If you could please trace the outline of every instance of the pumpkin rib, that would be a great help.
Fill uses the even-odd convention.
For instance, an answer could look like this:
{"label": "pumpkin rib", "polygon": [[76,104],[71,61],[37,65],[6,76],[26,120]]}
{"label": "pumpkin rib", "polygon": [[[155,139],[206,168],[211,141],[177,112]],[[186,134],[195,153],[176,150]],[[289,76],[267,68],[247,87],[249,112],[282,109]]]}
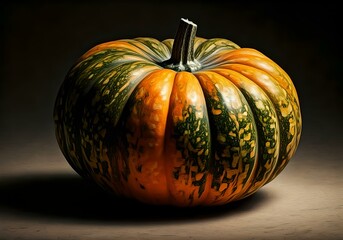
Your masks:
{"label": "pumpkin rib", "polygon": [[[246,50],[242,53],[263,59],[264,65],[261,66],[265,66],[269,65],[271,67],[264,68],[259,67],[259,69],[264,70],[267,72],[276,79],[278,79],[283,88],[292,96],[294,97],[294,101],[298,103],[299,101],[297,92],[296,92],[294,84],[289,76],[281,67],[268,57],[259,51],[255,49],[250,48],[246,48],[244,49],[240,49],[240,54],[242,54],[241,51]],[[275,71],[270,71],[270,70],[274,70]]]}
{"label": "pumpkin rib", "polygon": [[153,38],[141,37],[142,38],[138,38],[132,39],[134,40],[129,43],[137,47],[142,50],[145,54],[149,56],[152,61],[157,64],[158,64],[169,59],[171,55],[171,53],[166,45],[159,41]]}
{"label": "pumpkin rib", "polygon": [[168,49],[171,54],[172,50],[174,39],[166,39],[161,42],[162,43],[168,48]]}
{"label": "pumpkin rib", "polygon": [[[117,81],[108,80],[108,82],[100,93],[104,100],[104,94],[110,95],[109,101],[107,103],[101,102],[100,104],[104,108],[98,110],[99,114],[103,110],[105,114],[98,122],[103,123],[108,122],[108,127],[104,126],[101,129],[99,125],[97,125],[98,131],[103,137],[105,142],[109,143],[106,149],[108,149],[108,155],[104,157],[100,155],[99,159],[107,159],[109,167],[113,172],[112,179],[112,184],[116,185],[115,182],[120,182],[124,181],[117,178],[121,178],[120,170],[123,166],[120,167],[119,160],[124,158],[125,154],[121,153],[116,158],[114,152],[120,152],[125,148],[120,139],[113,139],[113,134],[122,131],[121,126],[117,125],[127,104],[128,104],[129,98],[139,84],[148,76],[158,69],[154,66],[147,65],[145,68],[136,62],[135,64],[128,64],[128,69],[129,73],[126,74],[122,71],[116,71],[123,73],[116,77],[112,76]],[[127,83],[118,85],[119,82],[125,82]],[[117,151],[110,150],[117,147]],[[131,66],[136,65],[136,70]]]}
{"label": "pumpkin rib", "polygon": [[[93,64],[87,64],[83,70],[79,70],[73,69],[73,71],[89,74],[83,77],[78,74],[70,78],[69,82],[73,82],[74,87],[62,86],[60,91],[64,91],[64,89],[74,89],[65,95],[70,97],[64,99],[70,104],[60,103],[66,107],[60,109],[56,108],[55,116],[65,116],[65,121],[59,125],[58,121],[58,117],[55,119],[57,126],[61,126],[62,129],[56,128],[58,132],[64,131],[66,133],[60,135],[62,140],[62,135],[67,139],[58,141],[64,142],[62,149],[67,157],[70,164],[80,172],[84,172],[81,174],[87,178],[98,178],[102,170],[111,171],[113,169],[106,153],[100,152],[98,153],[93,151],[102,143],[101,138],[105,139],[106,131],[102,132],[108,127],[104,126],[100,127],[97,123],[102,123],[108,126],[112,124],[116,125],[116,119],[111,123],[112,117],[121,116],[113,113],[119,112],[117,106],[113,112],[108,110],[109,105],[103,103],[107,96],[114,96],[113,99],[118,99],[120,92],[116,90],[119,82],[119,76],[124,76],[126,80],[122,79],[122,82],[129,82],[135,79],[139,82],[139,78],[143,78],[144,74],[135,74],[136,71],[131,66],[136,65],[139,72],[144,71],[144,63],[127,63],[116,66],[116,70],[120,69],[122,74],[116,77],[110,74],[113,70],[112,66],[108,66],[102,65],[102,68],[107,68],[103,72],[104,77],[100,77],[96,74],[102,74],[98,67],[92,74],[92,66],[97,64],[96,62]],[[116,79],[116,85],[106,90],[105,87],[112,83],[112,78]],[[81,157],[77,157],[72,153],[76,152],[82,153]],[[148,72],[153,70],[156,67],[148,65],[146,68],[150,69]],[[100,182],[107,181],[105,177],[100,177]],[[121,67],[127,66],[127,75]],[[80,117],[71,119],[67,117],[72,115]],[[99,92],[99,84],[104,90]],[[110,89],[117,94],[111,95]],[[82,85],[86,86],[86,90],[82,90]],[[101,109],[97,106],[105,106],[107,107]],[[95,79],[91,85],[89,81]],[[80,79],[78,82],[71,79]],[[88,109],[88,116],[85,111],[87,108]],[[63,99],[65,94],[62,94],[61,99]],[[96,174],[93,169],[98,169]],[[56,99],[56,104],[60,101]],[[80,132],[75,130],[80,128]],[[111,187],[111,184],[105,184]],[[133,75],[134,78],[128,77]],[[88,76],[92,76],[90,80]],[[90,157],[86,157],[91,153]],[[123,97],[127,96],[124,93]],[[94,61],[96,59],[89,59]],[[111,75],[108,77],[105,75]],[[108,115],[110,113],[113,115]]]}
{"label": "pumpkin rib", "polygon": [[229,64],[240,64],[250,66],[264,71],[273,77],[278,80],[279,84],[292,96],[294,97],[294,101],[299,102],[299,100],[293,83],[287,73],[283,70],[274,62],[269,58],[264,55],[258,51],[253,49],[249,49],[243,48],[245,49],[239,49],[230,53],[223,54],[222,59],[223,63],[225,60],[225,64],[217,63],[218,66]]}
{"label": "pumpkin rib", "polygon": [[207,64],[205,68],[209,68],[215,66],[217,66],[229,63],[232,59],[236,59],[239,57],[245,57],[247,58],[252,57],[261,59],[266,60],[270,60],[270,59],[258,51],[254,49],[250,48],[223,48],[221,49],[216,49],[216,51],[213,51],[213,53],[206,63]]}
{"label": "pumpkin rib", "polygon": [[214,165],[213,170],[213,180],[211,190],[206,203],[213,205],[224,204],[239,198],[249,188],[256,165],[258,150],[258,137],[256,131],[256,124],[246,99],[236,86],[218,73],[207,71],[202,71],[195,74],[199,80],[205,95],[206,102],[209,113],[210,124],[213,128],[211,138],[213,151],[212,160]]}
{"label": "pumpkin rib", "polygon": [[[274,62],[269,58],[259,52],[260,54],[261,55],[265,57],[266,62],[272,66],[273,66],[272,70],[275,70],[273,71],[266,71],[266,69],[261,69],[259,70],[263,70],[273,77],[279,82],[281,81],[281,87],[287,91],[288,95],[291,99],[291,103],[293,108],[292,112],[293,112],[295,116],[296,126],[297,133],[295,134],[296,136],[296,142],[295,146],[298,146],[300,139],[302,128],[302,122],[300,105],[298,95],[295,87],[294,84],[289,76],[279,65]],[[293,155],[296,150],[296,147],[292,147],[293,151]],[[257,50],[254,51],[258,52]]]}
{"label": "pumpkin rib", "polygon": [[[223,50],[218,53],[218,54],[211,56],[212,57],[207,60],[207,62],[203,62],[203,69],[201,70],[210,70],[218,67],[221,66],[234,63],[233,61],[239,59],[239,57],[242,59],[248,59],[252,56],[256,58],[257,62],[259,62],[264,59],[260,56],[256,56],[247,54],[239,54],[241,53],[237,50],[241,50],[242,49],[230,50],[223,49]],[[243,63],[241,64],[245,64],[247,63]]]}
{"label": "pumpkin rib", "polygon": [[171,171],[166,174],[169,178],[168,184],[173,201],[180,206],[187,206],[198,205],[206,196],[209,189],[211,177],[209,173],[210,153],[210,132],[205,101],[200,84],[193,74],[186,72],[178,72],[175,79],[171,96],[170,101],[166,139],[166,152],[167,162]]}
{"label": "pumpkin rib", "polygon": [[[94,70],[96,74],[97,71],[105,68],[109,70],[124,64],[128,64],[141,63],[148,64],[160,67],[149,59],[142,55],[136,52],[130,51],[124,51],[123,49],[109,48],[104,50],[103,50],[93,54],[93,55],[87,57],[81,56],[68,73],[68,78],[72,76],[75,71],[81,71],[82,68],[86,74],[89,73],[85,70]],[[88,67],[89,62],[95,62],[93,65],[93,69],[89,66]]]}
{"label": "pumpkin rib", "polygon": [[126,190],[130,188],[130,195],[131,197],[140,199],[145,202],[152,202],[157,204],[159,202],[167,202],[168,196],[166,187],[164,159],[163,153],[165,133],[169,101],[172,83],[174,79],[175,72],[167,69],[163,69],[154,71],[142,80],[131,95],[126,107],[126,115],[121,119],[123,131],[123,135],[118,136],[118,139],[125,139],[128,155],[126,160],[127,170],[122,166],[120,171],[122,171],[121,175],[127,178],[122,180]]}
{"label": "pumpkin rib", "polygon": [[234,71],[238,72],[252,80],[264,90],[272,101],[276,110],[278,114],[281,137],[280,155],[276,169],[274,175],[270,178],[269,182],[277,176],[287,164],[295,152],[299,137],[300,133],[299,126],[299,122],[295,122],[294,119],[298,119],[300,112],[298,114],[299,109],[295,109],[297,105],[291,97],[289,93],[282,88],[277,80],[271,75],[263,69],[258,68],[253,66],[235,63],[236,64],[230,63],[232,64],[221,65],[222,68],[230,69]]}
{"label": "pumpkin rib", "polygon": [[[88,76],[80,77],[80,73],[87,72],[87,70],[83,69],[79,71],[74,66],[69,72],[66,78],[67,79],[61,87],[59,93],[60,98],[57,98],[55,108],[55,123],[59,120],[59,115],[62,117],[63,115],[70,116],[66,113],[70,112],[74,112],[73,110],[74,108],[76,112],[80,112],[74,115],[79,117],[82,110],[79,104],[84,102],[79,99],[87,99],[87,95],[89,95],[90,90],[96,83],[96,78],[89,78]],[[88,169],[86,163],[83,161],[78,161],[76,156],[73,152],[81,152],[81,149],[77,150],[81,144],[78,140],[81,137],[78,137],[79,132],[74,132],[76,145],[75,143],[73,149],[68,149],[65,145],[62,148],[65,155],[67,155],[68,161],[78,173],[82,169]],[[73,126],[75,125],[76,128],[81,128],[81,122],[76,120],[66,118],[68,119],[63,122],[65,123],[58,124],[62,129],[55,128],[57,132],[65,132],[64,137],[72,136],[74,134],[67,134],[68,131],[71,131],[71,127],[66,127],[66,125]],[[60,113],[58,115],[57,110],[59,105],[65,105],[65,107],[60,109]],[[85,78],[90,82],[88,85],[82,83]],[[67,139],[64,141],[58,140],[61,142],[68,142],[66,143],[73,142]],[[63,103],[58,99],[63,99],[65,103]],[[78,81],[77,80],[73,81],[73,79],[83,79]],[[61,93],[69,89],[69,92]],[[78,67],[82,67],[84,65],[78,65]],[[79,75],[75,76],[75,71]],[[62,138],[62,134],[59,134],[60,138]],[[68,83],[73,85],[66,86]],[[67,154],[69,150],[71,153]],[[84,86],[85,90],[81,87]],[[73,122],[74,124],[70,124]],[[91,74],[88,75],[91,76]]]}
{"label": "pumpkin rib", "polygon": [[236,85],[244,95],[248,102],[251,109],[252,109],[258,131],[259,147],[258,159],[256,175],[254,176],[254,180],[251,187],[244,196],[245,197],[255,192],[269,181],[276,167],[279,155],[280,141],[280,133],[279,122],[273,102],[260,86],[259,86],[253,81],[242,74],[230,69],[219,68],[211,70],[223,76]]}
{"label": "pumpkin rib", "polygon": [[202,69],[207,68],[206,66],[207,62],[212,62],[215,57],[222,54],[222,52],[227,51],[232,51],[240,48],[238,45],[229,40],[221,38],[212,38],[202,42],[195,48],[195,58],[201,63],[202,67]]}
{"label": "pumpkin rib", "polygon": [[146,53],[135,45],[131,44],[131,42],[135,40],[132,39],[120,39],[122,40],[117,40],[103,43],[96,45],[81,56],[80,60],[99,54],[99,52],[107,51],[110,50],[114,50],[121,51],[127,55],[131,55],[129,53],[139,56],[149,61],[153,61],[152,59],[148,57]]}
{"label": "pumpkin rib", "polygon": [[194,46],[194,56],[195,54],[196,48],[197,50],[199,46],[203,43],[208,40],[208,39],[200,37],[195,37]]}

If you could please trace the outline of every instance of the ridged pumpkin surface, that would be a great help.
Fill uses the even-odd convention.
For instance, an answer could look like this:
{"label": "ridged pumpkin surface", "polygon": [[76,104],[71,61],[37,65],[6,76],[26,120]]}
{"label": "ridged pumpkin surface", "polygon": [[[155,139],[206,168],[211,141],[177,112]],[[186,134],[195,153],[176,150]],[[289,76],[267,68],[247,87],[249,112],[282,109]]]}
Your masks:
{"label": "ridged pumpkin surface", "polygon": [[183,206],[206,205],[220,205],[249,196],[276,177],[284,168],[295,152],[301,135],[301,116],[297,94],[291,79],[275,62],[256,50],[247,48],[241,48],[229,40],[195,38],[194,47],[194,58],[202,66],[199,70],[192,72],[171,70],[161,67],[161,63],[170,58],[173,43],[171,39],[162,42],[151,38],[138,38],[134,39],[113,41],[96,46],[83,55],[69,72],[59,91],[55,106],[54,116],[57,140],[64,155],[70,164],[81,176],[90,179],[111,192],[152,204],[166,204]]}

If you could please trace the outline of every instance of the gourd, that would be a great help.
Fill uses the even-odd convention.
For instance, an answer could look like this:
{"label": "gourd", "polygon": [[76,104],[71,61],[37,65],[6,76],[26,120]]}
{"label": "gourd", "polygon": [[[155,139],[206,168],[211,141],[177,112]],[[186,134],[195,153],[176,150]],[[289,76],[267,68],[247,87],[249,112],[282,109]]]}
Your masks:
{"label": "gourd", "polygon": [[59,90],[54,107],[54,121],[57,141],[64,156],[74,170],[83,177],[97,184],[111,193],[150,204],[183,206],[212,205],[221,205],[247,197],[275,178],[285,167],[296,151],[300,140],[302,124],[299,100],[294,84],[287,73],[271,59],[253,48],[241,48],[230,40],[219,38],[207,39],[196,37],[197,24],[182,18],[175,39],[168,39],[161,42],[152,38],[139,38],[118,40],[100,44],[87,51],[69,70]]}

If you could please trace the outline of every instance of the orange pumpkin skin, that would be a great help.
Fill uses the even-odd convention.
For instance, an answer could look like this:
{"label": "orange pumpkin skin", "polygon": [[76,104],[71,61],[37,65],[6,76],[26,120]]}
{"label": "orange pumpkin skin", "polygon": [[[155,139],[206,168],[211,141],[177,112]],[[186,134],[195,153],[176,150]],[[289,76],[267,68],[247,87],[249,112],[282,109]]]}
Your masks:
{"label": "orange pumpkin skin", "polygon": [[71,69],[61,87],[55,103],[54,114],[57,141],[65,157],[72,167],[82,176],[93,181],[110,192],[151,204],[158,204],[184,206],[209,205],[221,205],[247,197],[272,180],[281,172],[295,153],[300,140],[302,123],[299,102],[295,87],[287,73],[273,61],[258,51],[250,48],[242,48],[227,39],[207,39],[195,37],[194,42],[194,60],[198,66],[195,70],[169,69],[162,64],[172,58],[173,40],[169,39],[162,42],[151,38],[139,38],[128,40],[121,40],[100,44],[84,54]]}

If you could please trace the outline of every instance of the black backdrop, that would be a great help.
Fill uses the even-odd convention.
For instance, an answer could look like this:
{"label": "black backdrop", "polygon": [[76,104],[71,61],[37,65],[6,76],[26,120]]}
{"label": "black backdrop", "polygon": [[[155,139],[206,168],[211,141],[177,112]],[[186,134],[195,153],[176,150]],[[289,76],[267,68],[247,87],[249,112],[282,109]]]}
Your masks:
{"label": "black backdrop", "polygon": [[292,2],[264,1],[207,1],[108,1],[102,0],[94,1],[21,1],[2,1],[0,14],[1,28],[0,131],[1,141],[24,142],[33,138],[53,138],[53,128],[52,109],[58,89],[67,71],[74,61],[88,49],[99,43],[117,39],[150,36],[162,40],[166,38],[173,38],[181,17],[190,19],[198,25],[198,36],[207,38],[218,37],[230,39],[242,47],[251,47],[259,50],[274,60],[291,76],[299,94],[304,122],[302,144],[310,146],[324,144],[338,147],[342,128],[339,121],[342,116],[342,81],[340,73],[342,64],[340,12],[338,5],[329,1],[308,4]]}

